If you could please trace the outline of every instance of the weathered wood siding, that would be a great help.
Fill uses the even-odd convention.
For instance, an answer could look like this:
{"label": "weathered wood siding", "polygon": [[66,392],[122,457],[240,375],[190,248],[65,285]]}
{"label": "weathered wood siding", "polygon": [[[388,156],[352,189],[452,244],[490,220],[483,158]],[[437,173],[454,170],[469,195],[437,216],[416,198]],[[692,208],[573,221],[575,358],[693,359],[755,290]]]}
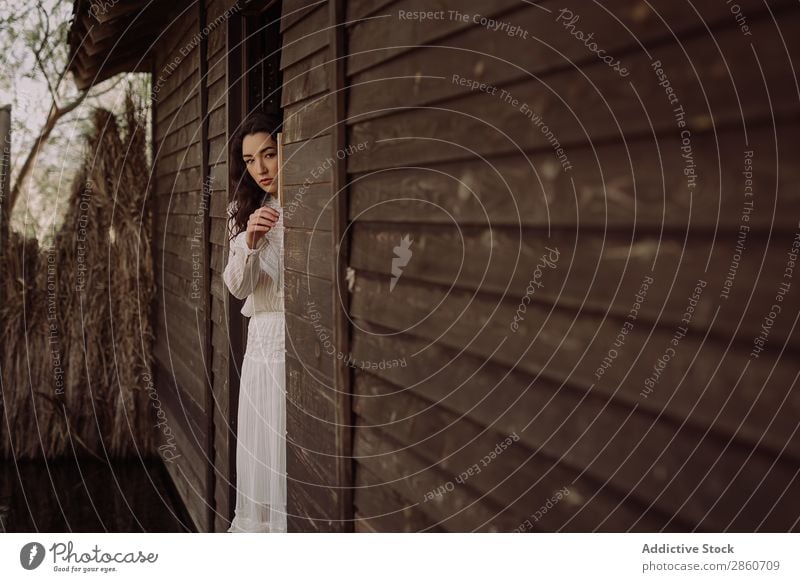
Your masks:
{"label": "weathered wood siding", "polygon": [[206,395],[206,318],[212,316],[205,308],[206,302],[202,293],[204,278],[203,222],[207,214],[202,207],[202,178],[200,88],[200,47],[193,39],[200,29],[198,6],[194,5],[165,19],[169,26],[160,37],[154,51],[153,87],[154,143],[155,150],[154,173],[154,250],[157,289],[155,359],[155,383],[166,414],[167,426],[174,437],[176,459],[164,463],[198,531],[207,531],[207,438],[206,421],[209,404]]}
{"label": "weathered wood siding", "polygon": [[[235,9],[235,1],[206,1],[204,23],[216,23],[207,34],[205,63],[200,63],[201,43],[196,42],[164,82],[156,102],[157,178],[157,232],[164,233],[158,245],[159,270],[158,381],[170,391],[168,416],[175,417],[183,465],[169,469],[200,530],[224,531],[229,526],[235,500],[235,424],[237,397],[228,387],[240,376],[230,349],[247,330],[233,327],[242,304],[231,297],[221,281],[228,250],[225,215],[228,201],[228,143],[242,108],[229,100],[242,98],[239,87],[233,88],[228,68],[241,40],[229,38],[224,15]],[[325,1],[303,9],[303,2],[284,2],[282,68],[287,84],[282,93],[282,104],[286,109],[285,137],[288,165],[285,180],[288,200],[296,202],[287,213],[287,328],[289,396],[288,425],[290,442],[288,454],[290,528],[297,530],[339,530],[348,527],[340,520],[344,502],[336,487],[343,481],[344,448],[341,427],[335,423],[337,409],[331,381],[332,366],[321,357],[305,295],[310,287],[324,317],[330,319],[333,253],[330,247],[331,213],[324,205],[331,197],[330,171],[310,173],[333,156],[330,125],[332,120],[328,65],[329,32],[315,34],[329,18]],[[203,29],[197,6],[179,19],[180,36],[164,34],[173,41],[159,45],[157,74]],[[204,225],[208,230],[208,240],[191,240]],[[208,274],[210,296],[198,295]],[[210,361],[204,360],[210,332]],[[204,433],[213,417],[213,435]],[[213,479],[205,479],[211,462]],[[321,382],[312,391],[313,377]],[[203,188],[210,194],[204,205]]]}
{"label": "weathered wood siding", "polygon": [[333,305],[332,300],[335,259],[332,237],[333,215],[331,201],[334,197],[330,159],[335,159],[333,144],[335,96],[332,91],[330,12],[328,2],[305,2],[285,0],[283,4],[281,66],[283,81],[281,105],[284,109],[284,129],[285,157],[284,176],[286,241],[287,409],[287,427],[288,519],[290,531],[343,531],[352,526],[346,521],[347,492],[339,487],[347,482],[346,467],[349,463],[344,436],[349,429],[337,418],[342,412],[334,385],[334,361],[324,353],[321,335],[332,334]]}
{"label": "weathered wood siding", "polygon": [[[241,58],[240,38],[229,39],[229,23],[235,21],[235,29],[241,30],[241,6],[232,0],[207,0],[202,7],[196,4],[177,19],[183,35],[170,42],[158,47],[159,62],[168,62],[185,52],[160,89],[156,103],[159,179],[158,218],[167,238],[162,259],[168,272],[159,283],[170,302],[161,317],[159,360],[165,375],[172,365],[182,370],[177,382],[182,397],[173,403],[175,413],[199,431],[182,436],[182,447],[190,447],[187,470],[172,477],[187,484],[181,491],[185,503],[194,509],[193,519],[202,519],[202,531],[224,531],[229,527],[235,504],[236,392],[229,389],[231,381],[238,383],[240,369],[232,354],[246,335],[246,320],[239,315],[242,303],[229,295],[222,278],[228,252],[226,211],[230,196],[228,185],[228,143],[242,110],[230,100],[241,98],[240,86],[233,88],[228,70],[232,59]],[[174,335],[181,339],[177,354],[168,340]],[[162,173],[175,182],[166,184]]]}
{"label": "weathered wood siding", "polygon": [[[746,34],[725,2],[694,3],[656,2],[617,0],[600,4],[442,1],[435,8],[481,15],[522,27],[527,39],[456,19],[416,22],[398,19],[399,11],[419,9],[412,1],[347,3],[348,144],[367,144],[348,156],[351,266],[355,271],[351,308],[353,353],[357,361],[406,360],[406,366],[353,370],[356,530],[416,530],[786,530],[796,526],[800,508],[797,367],[800,282],[796,278],[782,302],[777,299],[800,215],[794,154],[800,105],[789,56],[800,54],[800,8],[790,2],[739,1],[750,31]],[[628,69],[626,78],[601,61],[556,18],[565,5],[581,18],[576,26]],[[412,255],[391,292],[393,250],[407,234]],[[759,357],[749,355],[773,303],[783,305]],[[701,292],[684,338],[678,328],[699,283]],[[750,226],[733,280],[729,274],[743,225]],[[746,196],[745,168],[752,150],[753,198]],[[522,103],[538,114],[552,135],[522,112]],[[488,89],[471,91],[459,78],[488,83]],[[679,101],[670,102],[656,60]],[[324,272],[315,255],[295,260]],[[559,140],[568,164],[558,160],[552,138]],[[534,517],[564,487],[569,493]],[[535,289],[524,313],[518,309],[528,289]],[[328,283],[321,275],[313,280],[326,292]],[[491,454],[509,436],[513,444]],[[655,374],[666,353],[670,361]]]}
{"label": "weathered wood siding", "polygon": [[226,39],[227,25],[223,20],[236,3],[231,0],[210,0],[207,5],[206,21],[219,23],[209,32],[207,58],[208,65],[206,77],[208,137],[207,150],[211,196],[210,211],[210,246],[212,338],[212,366],[214,446],[214,531],[226,531],[232,518],[231,507],[236,500],[231,487],[235,480],[235,471],[230,452],[235,450],[235,440],[230,421],[236,414],[232,411],[229,387],[230,346],[228,325],[230,310],[229,301],[233,301],[221,277],[227,262],[228,247],[226,214],[229,197],[228,186],[228,153],[227,98],[228,81],[226,63],[227,44]]}

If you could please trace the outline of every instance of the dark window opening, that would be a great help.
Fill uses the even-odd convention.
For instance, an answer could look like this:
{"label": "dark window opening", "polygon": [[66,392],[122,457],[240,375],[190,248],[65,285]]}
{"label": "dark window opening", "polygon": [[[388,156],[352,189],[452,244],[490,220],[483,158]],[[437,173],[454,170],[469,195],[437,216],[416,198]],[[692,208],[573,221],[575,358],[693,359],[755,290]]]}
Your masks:
{"label": "dark window opening", "polygon": [[280,50],[281,43],[280,28],[281,2],[272,2],[257,11],[245,13],[244,28],[245,44],[244,49],[246,110],[250,111],[261,109],[268,113],[280,115],[281,89]]}

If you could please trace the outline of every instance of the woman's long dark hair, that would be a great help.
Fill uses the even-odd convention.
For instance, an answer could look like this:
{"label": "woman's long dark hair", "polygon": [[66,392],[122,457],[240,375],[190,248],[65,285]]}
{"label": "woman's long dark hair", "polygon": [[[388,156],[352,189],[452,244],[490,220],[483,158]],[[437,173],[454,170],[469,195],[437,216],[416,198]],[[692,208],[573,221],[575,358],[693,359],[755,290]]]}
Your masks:
{"label": "woman's long dark hair", "polygon": [[248,135],[264,132],[269,133],[277,144],[277,134],[281,129],[281,120],[278,116],[260,111],[255,111],[245,119],[235,134],[231,142],[229,160],[231,165],[230,178],[230,191],[234,193],[233,198],[233,224],[230,236],[232,238],[245,229],[250,215],[261,205],[265,192],[250,175],[243,160],[243,139]]}

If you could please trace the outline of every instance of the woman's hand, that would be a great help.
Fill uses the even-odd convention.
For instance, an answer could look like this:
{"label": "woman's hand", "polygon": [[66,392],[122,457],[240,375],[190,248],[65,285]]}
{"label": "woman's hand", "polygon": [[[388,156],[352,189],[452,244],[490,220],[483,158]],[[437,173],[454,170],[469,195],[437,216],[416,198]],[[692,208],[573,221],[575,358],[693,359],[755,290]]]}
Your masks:
{"label": "woman's hand", "polygon": [[262,237],[274,226],[277,221],[279,216],[277,210],[266,206],[259,208],[250,215],[247,226],[245,239],[247,246],[251,249],[255,248]]}

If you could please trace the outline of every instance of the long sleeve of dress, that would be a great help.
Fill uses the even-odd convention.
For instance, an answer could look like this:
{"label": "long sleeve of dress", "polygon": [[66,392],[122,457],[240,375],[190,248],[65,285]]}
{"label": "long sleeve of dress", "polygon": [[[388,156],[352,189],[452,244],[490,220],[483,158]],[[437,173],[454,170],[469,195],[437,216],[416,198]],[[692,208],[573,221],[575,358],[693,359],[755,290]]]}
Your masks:
{"label": "long sleeve of dress", "polygon": [[[246,232],[242,232],[232,239],[230,244],[228,261],[223,274],[223,279],[231,294],[240,299],[246,299],[256,291],[262,273],[271,280],[264,289],[274,288],[277,296],[282,297],[283,277],[283,227],[281,215],[275,227],[259,240],[255,248],[251,249],[246,245]],[[232,210],[229,208],[229,233],[233,226]],[[263,308],[263,298],[258,297],[258,310]],[[242,313],[252,311],[253,306],[248,308],[247,303]],[[247,300],[252,303],[252,299]]]}
{"label": "long sleeve of dress", "polygon": [[223,279],[231,294],[239,299],[244,299],[254,291],[259,279],[260,266],[258,257],[268,245],[265,236],[261,239],[254,249],[247,247],[245,238],[247,232],[243,231],[231,240],[227,265],[223,273]]}

